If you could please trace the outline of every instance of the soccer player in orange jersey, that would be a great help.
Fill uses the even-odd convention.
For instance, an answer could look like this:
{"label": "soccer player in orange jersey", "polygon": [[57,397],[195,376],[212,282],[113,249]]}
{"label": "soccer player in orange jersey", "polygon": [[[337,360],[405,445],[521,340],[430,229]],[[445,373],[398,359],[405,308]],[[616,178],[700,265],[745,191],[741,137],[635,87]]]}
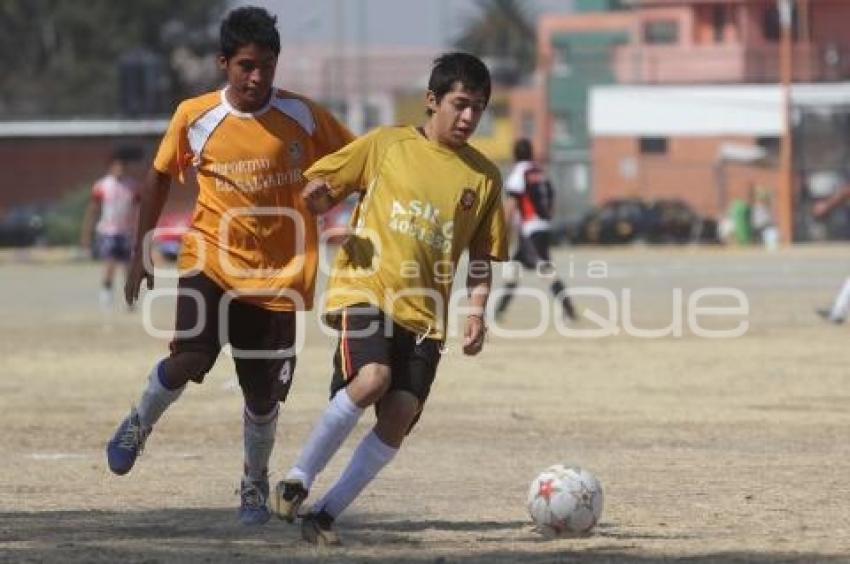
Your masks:
{"label": "soccer player in orange jersey", "polygon": [[280,46],[275,18],[261,8],[247,7],[232,10],[221,24],[219,65],[228,78],[225,88],[183,101],[177,108],[155,158],[142,193],[140,220],[124,293],[129,305],[137,300],[142,281],[152,290],[154,279],[149,267],[148,241],[165,202],[173,177],[182,181],[189,166],[195,170],[199,188],[192,224],[184,238],[178,260],[179,292],[176,308],[176,328],[169,355],[154,365],[141,398],[107,444],[108,467],[116,474],[126,474],[132,467],[155,423],[191,380],[200,383],[215,362],[223,344],[230,343],[244,400],[244,461],[239,518],[245,524],[263,524],[268,518],[268,463],[274,442],[279,403],[285,400],[292,381],[295,364],[295,311],[312,308],[317,256],[317,224],[299,194],[305,182],[302,174],[315,160],[351,142],[353,136],[326,111],[306,98],[272,87]]}
{"label": "soccer player in orange jersey", "polygon": [[446,319],[454,275],[461,254],[468,250],[470,263],[467,285],[471,311],[464,326],[463,353],[476,356],[482,349],[485,332],[484,312],[491,285],[491,262],[507,259],[499,169],[467,142],[475,130],[490,99],[490,75],[481,60],[466,53],[449,53],[435,60],[426,96],[427,119],[423,127],[381,127],[315,163],[306,173],[310,181],[303,193],[311,208],[321,213],[356,189],[361,191],[360,203],[354,211],[354,232],[336,257],[325,300],[326,319],[340,332],[332,381],[332,398],[286,478],[278,484],[271,502],[280,517],[292,521],[314,480],[351,431],[366,407],[375,405],[378,421],[356,449],[348,465],[334,485],[315,504],[302,523],[303,538],[313,543],[336,544],[338,540],[331,524],[393,458],[406,435],[418,419],[434,381],[446,334]]}

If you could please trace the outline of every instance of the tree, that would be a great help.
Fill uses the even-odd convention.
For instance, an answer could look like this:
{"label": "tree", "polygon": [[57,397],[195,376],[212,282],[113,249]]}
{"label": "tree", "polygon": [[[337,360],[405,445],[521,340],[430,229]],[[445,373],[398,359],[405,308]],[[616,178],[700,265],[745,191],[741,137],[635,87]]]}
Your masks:
{"label": "tree", "polygon": [[119,62],[144,53],[152,68],[158,68],[152,92],[157,102],[141,113],[168,113],[179,99],[213,85],[219,78],[208,73],[186,73],[186,59],[206,60],[214,69],[214,54],[217,50],[216,26],[225,6],[225,0],[148,0],[126,1],[104,0],[3,0],[0,4],[0,50],[4,55],[3,73],[0,77],[0,117],[20,119],[27,117],[53,117],[73,115],[115,115],[121,110],[119,74],[128,72],[127,66],[121,72]]}
{"label": "tree", "polygon": [[456,47],[489,60],[494,81],[510,85],[515,84],[534,70],[536,63],[536,34],[533,18],[523,3],[518,0],[476,0],[478,13],[467,21],[461,34],[454,43]]}

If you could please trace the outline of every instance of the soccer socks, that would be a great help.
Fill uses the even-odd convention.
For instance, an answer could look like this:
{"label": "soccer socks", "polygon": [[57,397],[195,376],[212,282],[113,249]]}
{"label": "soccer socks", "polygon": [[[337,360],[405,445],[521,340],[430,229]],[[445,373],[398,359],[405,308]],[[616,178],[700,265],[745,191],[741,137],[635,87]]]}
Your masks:
{"label": "soccer socks", "polygon": [[502,291],[503,292],[500,298],[495,311],[496,315],[498,316],[504,313],[512,300],[518,284],[514,282],[507,282]]}
{"label": "soccer socks", "polygon": [[830,311],[830,319],[834,321],[847,319],[846,318],[850,309],[850,278],[847,278],[844,283]]}
{"label": "soccer socks", "polygon": [[557,279],[551,283],[550,290],[556,299],[560,298],[564,313],[569,319],[574,320],[576,316],[574,308],[570,298],[566,291],[566,287],[560,279]]}
{"label": "soccer socks", "polygon": [[274,444],[279,410],[279,406],[275,405],[272,411],[264,415],[256,415],[246,407],[244,411],[244,424],[245,478],[250,481],[257,481],[266,477],[268,472],[268,465]]}
{"label": "soccer socks", "polygon": [[398,449],[391,447],[380,440],[373,430],[360,443],[353,454],[349,463],[337,481],[319,502],[314,506],[318,510],[323,510],[336,519],[375,477],[394,457]]}
{"label": "soccer socks", "polygon": [[326,409],[321,419],[309,437],[292,469],[285,478],[299,480],[304,485],[305,489],[309,489],[317,474],[323,470],[327,463],[353,429],[364,410],[351,401],[346,389],[342,389],[336,393]]}
{"label": "soccer socks", "polygon": [[161,362],[154,367],[149,376],[148,384],[142,395],[137,408],[140,422],[143,428],[148,429],[154,425],[165,411],[181,394],[185,388],[185,385],[173,390],[165,387],[161,380]]}

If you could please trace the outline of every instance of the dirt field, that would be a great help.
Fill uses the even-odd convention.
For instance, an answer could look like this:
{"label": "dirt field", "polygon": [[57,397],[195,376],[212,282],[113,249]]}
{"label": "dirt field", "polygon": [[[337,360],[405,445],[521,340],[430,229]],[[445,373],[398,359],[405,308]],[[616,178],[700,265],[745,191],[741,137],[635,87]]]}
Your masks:
{"label": "dirt field", "polygon": [[[695,335],[686,322],[681,337],[646,338],[627,334],[589,339],[562,336],[552,327],[535,339],[492,335],[480,358],[463,358],[455,343],[443,360],[424,418],[397,459],[338,522],[345,547],[319,550],[302,543],[298,528],[276,520],[257,530],[241,528],[235,521],[236,491],[241,470],[241,400],[230,359],[223,355],[203,386],[193,386],[160,422],[136,468],[125,478],[109,474],[102,446],[140,391],[147,371],[166,350],[166,341],[145,334],[141,313],[100,313],[96,304],[97,266],[89,263],[0,264],[0,429],[0,560],[67,562],[263,562],[267,561],[452,562],[646,562],[674,558],[689,562],[850,562],[850,378],[847,328],[828,325],[812,314],[815,307],[827,304],[850,269],[847,247],[811,247],[773,253],[679,248],[562,251],[556,258],[570,285],[609,288],[621,303],[623,287],[632,290],[632,324],[645,329],[669,326],[677,287],[685,303],[701,287],[739,288],[748,301],[748,314],[699,318],[703,326],[718,330],[749,322],[744,337],[716,340]],[[606,505],[601,524],[590,538],[545,540],[532,532],[524,504],[528,484],[537,472],[556,462],[577,463],[592,470],[605,485]],[[282,413],[273,463],[273,481],[287,468],[327,400],[331,343],[311,321],[292,393]],[[347,460],[353,446],[373,422],[370,412],[316,485],[322,491]],[[533,301],[517,301],[504,328],[526,329],[535,324]],[[160,329],[170,329],[172,300],[155,301],[152,319]],[[580,308],[604,311],[601,299],[577,298]],[[578,329],[598,327],[587,320]]]}

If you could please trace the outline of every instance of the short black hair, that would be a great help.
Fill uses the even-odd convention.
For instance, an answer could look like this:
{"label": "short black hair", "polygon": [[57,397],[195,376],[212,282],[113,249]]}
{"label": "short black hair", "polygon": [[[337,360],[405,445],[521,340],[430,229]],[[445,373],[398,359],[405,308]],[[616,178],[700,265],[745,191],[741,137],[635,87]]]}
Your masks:
{"label": "short black hair", "polygon": [[[464,90],[472,92],[479,92],[483,93],[488,103],[491,93],[491,80],[489,71],[484,63],[476,56],[462,52],[449,52],[441,55],[434,60],[432,69],[428,84],[428,90],[434,93],[438,104],[445,95],[452,90],[456,82],[460,82]],[[429,109],[427,114],[433,113]]]}
{"label": "short black hair", "polygon": [[252,44],[271,49],[277,56],[280,52],[280,37],[276,26],[277,18],[264,9],[252,6],[246,6],[230,11],[222,22],[220,28],[220,45],[221,53],[225,59],[230,59],[242,47]]}
{"label": "short black hair", "polygon": [[514,145],[513,152],[515,161],[528,161],[533,160],[533,147],[531,141],[526,138],[519,138]]}

